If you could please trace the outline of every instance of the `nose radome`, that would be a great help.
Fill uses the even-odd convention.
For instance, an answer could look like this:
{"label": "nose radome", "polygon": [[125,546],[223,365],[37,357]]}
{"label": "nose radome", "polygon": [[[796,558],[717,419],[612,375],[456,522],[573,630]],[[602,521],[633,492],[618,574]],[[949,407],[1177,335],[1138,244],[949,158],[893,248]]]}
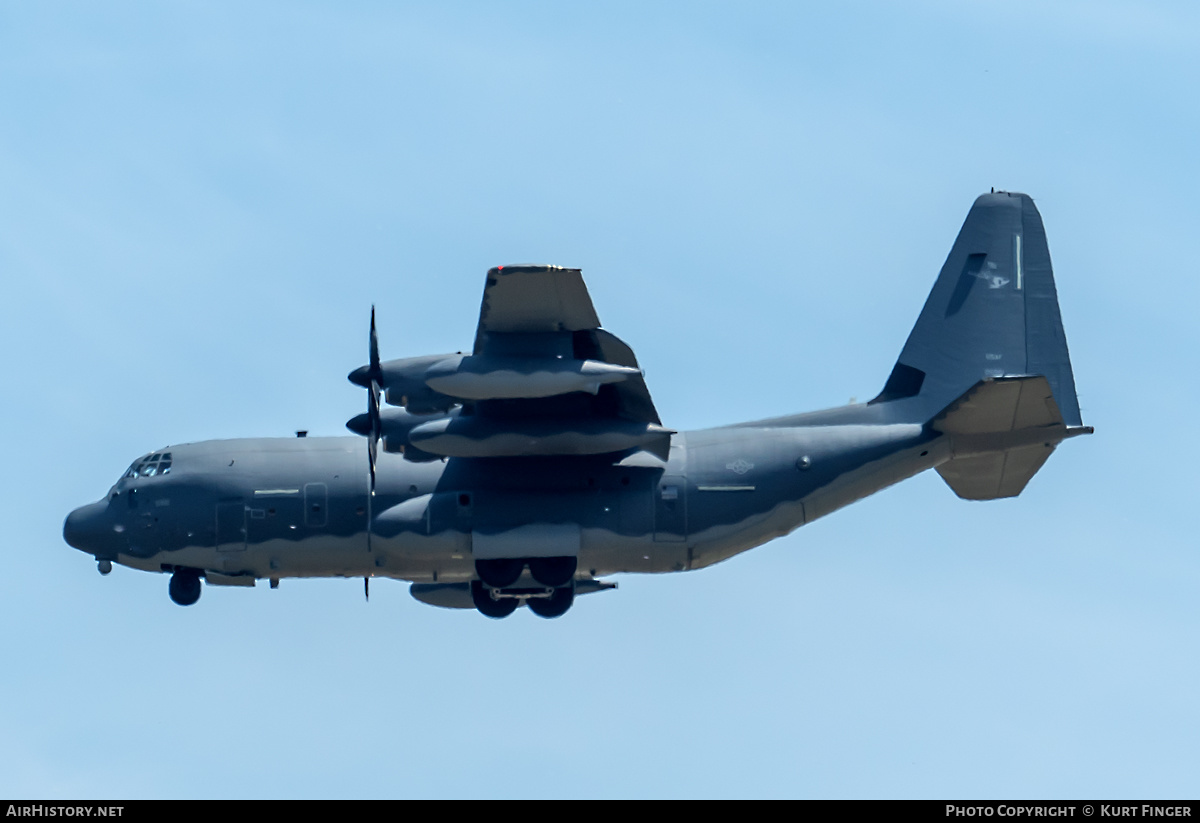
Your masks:
{"label": "nose radome", "polygon": [[70,546],[83,551],[93,551],[99,548],[99,544],[106,535],[105,530],[106,524],[104,515],[107,508],[106,502],[98,502],[79,507],[70,513],[64,522],[63,533],[64,539]]}

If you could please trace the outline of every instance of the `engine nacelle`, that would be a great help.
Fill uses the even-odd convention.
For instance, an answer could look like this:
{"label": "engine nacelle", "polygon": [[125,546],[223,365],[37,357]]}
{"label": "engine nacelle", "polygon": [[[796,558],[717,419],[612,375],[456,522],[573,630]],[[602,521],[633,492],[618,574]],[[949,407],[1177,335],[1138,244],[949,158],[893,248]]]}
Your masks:
{"label": "engine nacelle", "polygon": [[[545,398],[577,392],[596,394],[603,385],[621,382],[641,374],[640,369],[591,359],[581,359],[559,356],[493,356],[453,354],[427,356],[388,361],[380,365],[380,384],[388,404],[401,407],[414,414],[445,412],[464,400]],[[350,381],[366,387],[369,380],[369,367],[361,367],[350,374]]]}

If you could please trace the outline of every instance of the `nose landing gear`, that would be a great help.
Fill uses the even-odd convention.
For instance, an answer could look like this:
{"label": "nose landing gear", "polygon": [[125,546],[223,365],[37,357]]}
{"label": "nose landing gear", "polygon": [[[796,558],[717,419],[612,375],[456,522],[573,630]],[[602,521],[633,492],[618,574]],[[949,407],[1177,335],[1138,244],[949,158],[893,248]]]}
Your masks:
{"label": "nose landing gear", "polygon": [[169,584],[169,595],[172,601],[181,606],[193,605],[199,598],[201,594],[201,586],[199,574],[195,569],[180,568],[173,573]]}

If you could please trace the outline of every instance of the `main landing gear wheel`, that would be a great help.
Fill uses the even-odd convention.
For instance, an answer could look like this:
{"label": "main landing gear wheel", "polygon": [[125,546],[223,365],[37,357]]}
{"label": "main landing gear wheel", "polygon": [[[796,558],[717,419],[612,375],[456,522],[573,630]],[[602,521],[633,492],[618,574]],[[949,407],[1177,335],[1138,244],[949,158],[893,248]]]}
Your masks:
{"label": "main landing gear wheel", "polygon": [[578,563],[577,558],[573,556],[562,556],[560,557],[544,557],[532,558],[528,561],[531,575],[539,583],[548,587],[556,587],[564,586],[574,577]]}
{"label": "main landing gear wheel", "polygon": [[524,568],[524,561],[520,559],[501,558],[497,559],[476,559],[475,564],[477,573],[482,581],[494,588],[506,588],[512,586],[520,576]]}
{"label": "main landing gear wheel", "polygon": [[572,584],[555,589],[554,594],[548,598],[528,598],[527,604],[531,611],[543,618],[555,618],[561,616],[572,606],[575,594],[573,582]]}
{"label": "main landing gear wheel", "polygon": [[169,583],[169,595],[172,601],[181,606],[193,605],[199,598],[201,594],[201,585],[199,573],[190,569],[180,569],[174,572]]}
{"label": "main landing gear wheel", "polygon": [[488,617],[498,619],[506,617],[513,613],[519,604],[519,600],[515,598],[505,598],[497,600],[492,598],[490,590],[480,581],[472,581],[471,586],[472,600],[478,611]]}

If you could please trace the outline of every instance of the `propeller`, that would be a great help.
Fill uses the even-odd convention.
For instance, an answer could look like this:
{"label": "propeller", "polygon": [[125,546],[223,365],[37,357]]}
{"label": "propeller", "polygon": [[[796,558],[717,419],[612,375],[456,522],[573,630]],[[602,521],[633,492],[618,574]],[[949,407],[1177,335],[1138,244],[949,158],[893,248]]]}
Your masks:
{"label": "propeller", "polygon": [[373,304],[371,312],[369,344],[369,364],[350,373],[349,379],[352,383],[366,387],[368,391],[367,414],[361,414],[348,421],[347,428],[356,433],[368,437],[368,459],[370,483],[367,504],[367,530],[368,552],[370,550],[373,501],[376,485],[376,471],[378,444],[381,437],[381,427],[380,402],[382,375],[375,315],[375,308]]}
{"label": "propeller", "polygon": [[366,414],[357,415],[346,423],[347,428],[355,433],[368,437],[368,454],[372,494],[375,488],[375,482],[378,442],[381,436],[381,426],[380,403],[382,375],[375,318],[375,309],[372,305],[369,344],[369,364],[354,370],[347,378],[353,383],[368,389],[368,406]]}

